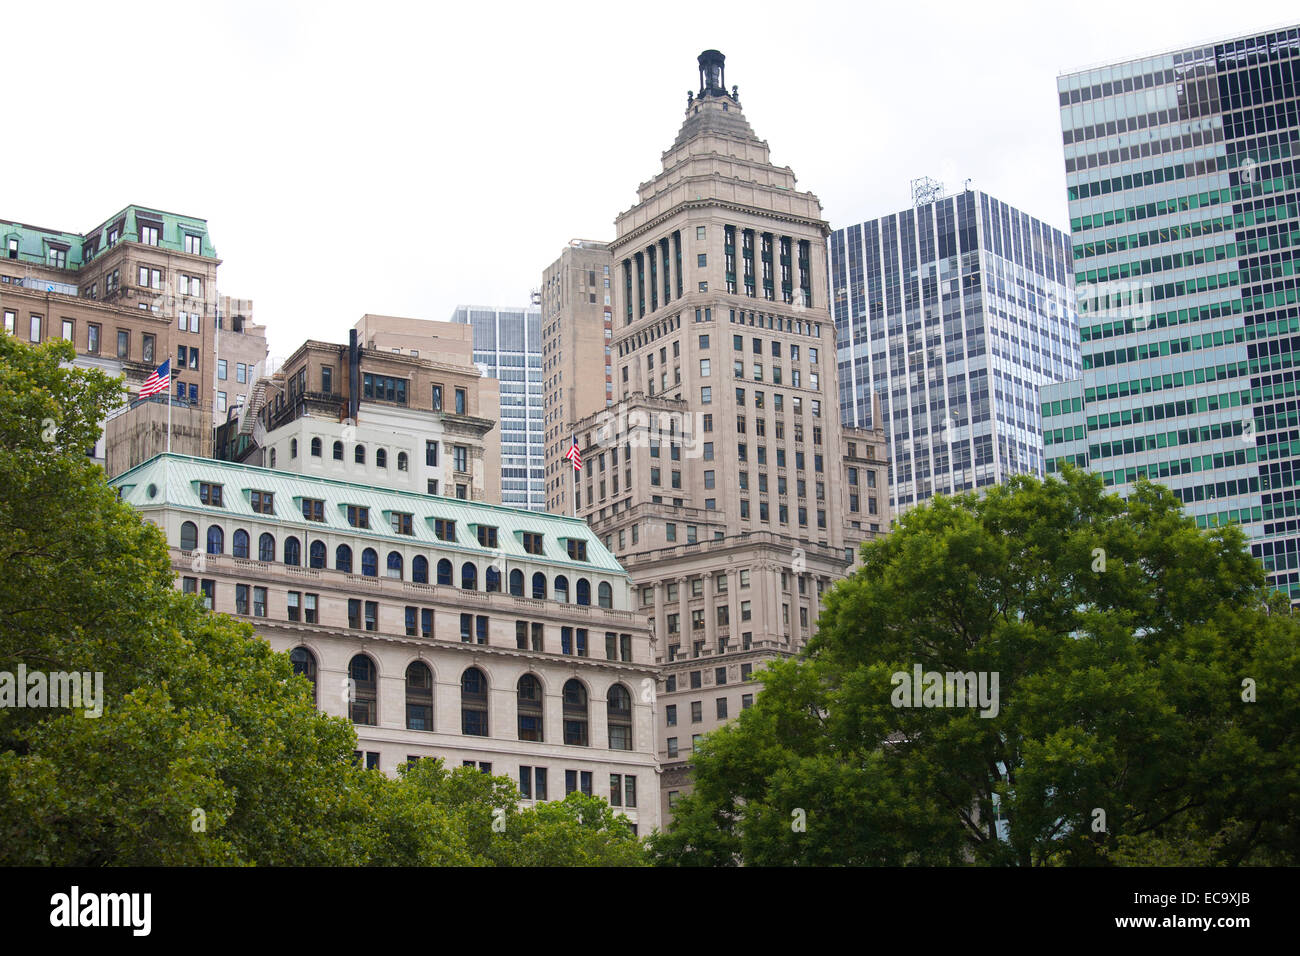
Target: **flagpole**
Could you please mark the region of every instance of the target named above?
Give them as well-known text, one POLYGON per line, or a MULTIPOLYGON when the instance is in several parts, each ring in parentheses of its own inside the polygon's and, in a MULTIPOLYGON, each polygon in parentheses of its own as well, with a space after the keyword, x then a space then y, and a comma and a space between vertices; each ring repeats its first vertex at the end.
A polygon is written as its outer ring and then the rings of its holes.
POLYGON ((171 452, 172 424, 172 403, 173 397, 170 390, 170 386, 172 382, 170 373, 166 390, 168 411, 167 422, 167 433, 166 450, 169 455, 171 452))

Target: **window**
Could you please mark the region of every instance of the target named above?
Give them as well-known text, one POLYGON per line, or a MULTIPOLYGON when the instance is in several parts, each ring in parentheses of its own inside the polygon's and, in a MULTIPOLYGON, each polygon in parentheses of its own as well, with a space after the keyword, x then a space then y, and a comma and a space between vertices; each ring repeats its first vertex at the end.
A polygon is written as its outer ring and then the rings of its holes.
POLYGON ((212 554, 224 554, 224 532, 222 528, 216 525, 213 525, 208 528, 206 547, 207 553, 212 554))
POLYGON ((294 674, 305 678, 312 684, 313 701, 316 701, 317 683, 317 661, 309 649, 300 646, 290 651, 290 658, 294 674))
POLYGON ((417 661, 408 665, 406 672, 406 729, 429 731, 433 730, 433 683, 432 674, 427 664, 417 661))
POLYGON ((349 665, 349 716, 354 724, 373 725, 377 723, 377 678, 374 662, 363 653, 353 656, 349 665))
POLYGON ((677 726, 677 705, 667 705, 665 710, 666 726, 677 726))
POLYGON ((386 562, 386 574, 388 578, 401 579, 403 574, 404 561, 402 555, 396 551, 392 551, 387 555, 386 562))
POLYGON ((567 745, 588 746, 588 697, 586 689, 581 682, 575 679, 571 679, 564 684, 562 712, 563 716, 563 743, 567 745))
POLYGON ((440 384, 432 384, 431 402, 433 411, 443 411, 443 386, 440 384))
POLYGON ((407 394, 408 380, 368 373, 364 373, 362 392, 364 398, 378 400, 400 404, 407 405, 407 394))
POLYGON ((390 512, 390 521, 394 534, 413 535, 413 515, 409 513, 395 512, 390 512))
POLYGON ((479 543, 482 547, 494 549, 498 547, 498 528, 490 526, 477 526, 477 538, 479 543))
POLYGON ((378 555, 374 548, 365 548, 362 553, 361 562, 361 572, 363 576, 373 577, 377 577, 378 563, 378 555))
POLYGON ((461 679, 461 700, 462 734, 474 736, 488 736, 488 712, 487 681, 483 672, 476 668, 471 667, 464 672, 461 679))
POLYGON ((222 485, 204 482, 199 482, 199 497, 202 504, 214 507, 223 507, 222 498, 222 485))
POLYGON ((532 579, 532 590, 531 595, 534 600, 544 600, 547 596, 547 579, 545 574, 539 571, 534 573, 532 579))
MULTIPOLYGON (((678 756, 678 738, 674 737, 669 737, 666 742, 667 746, 667 756, 671 758, 678 756)), ((677 795, 677 791, 670 791, 670 806, 675 805, 675 798, 677 795)))
POLYGON ((364 465, 366 462, 366 450, 364 445, 358 444, 354 450, 354 463, 364 465))
POLYGON ((344 572, 351 573, 353 565, 351 548, 345 544, 340 544, 336 550, 336 561, 335 566, 336 570, 344 572))
POLYGON ((344 457, 344 452, 343 443, 340 441, 334 441, 332 448, 332 456, 334 460, 342 461, 344 457))
POLYGON ((711 404, 711 387, 706 386, 700 388, 701 396, 701 404, 711 404))
POLYGON ((524 549, 527 553, 539 555, 543 553, 543 537, 540 533, 526 532, 522 532, 522 541, 524 549))
POLYGON ((633 750, 632 725, 632 701, 630 692, 621 684, 614 684, 607 693, 607 704, 609 743, 609 749, 628 751, 633 750))
POLYGON ((348 505, 347 508, 347 518, 349 525, 356 528, 369 529, 368 507, 348 505))
POLYGON ((464 473, 468 473, 468 447, 460 444, 453 446, 453 467, 456 472, 464 473))
POLYGON ((753 705, 754 699, 754 694, 743 694, 741 699, 742 705, 742 710, 750 709, 753 705))
POLYGON ((197 255, 201 255, 202 236, 186 233, 184 236, 184 249, 187 254, 197 255))
MULTIPOLYGON (((301 508, 304 520, 318 522, 324 522, 324 508, 325 502, 319 499, 303 498, 301 508)), ((268 499, 271 495, 267 493, 268 499)), ((259 493, 254 492, 255 495, 259 493)))
POLYGON ((434 525, 435 534, 438 539, 443 541, 456 542, 455 523, 453 519, 434 518, 434 525))
POLYGON ((690 703, 691 713, 691 723, 697 723, 702 722, 702 701, 693 701, 690 703))
POLYGON ((728 709, 727 698, 720 697, 715 700, 716 714, 717 719, 724 720, 728 718, 728 709))
POLYGON ((426 466, 431 467, 437 467, 439 464, 439 444, 435 441, 426 441, 426 466))
POLYGON ((517 683, 518 740, 542 742, 544 738, 543 692, 540 680, 532 674, 524 674, 517 683))

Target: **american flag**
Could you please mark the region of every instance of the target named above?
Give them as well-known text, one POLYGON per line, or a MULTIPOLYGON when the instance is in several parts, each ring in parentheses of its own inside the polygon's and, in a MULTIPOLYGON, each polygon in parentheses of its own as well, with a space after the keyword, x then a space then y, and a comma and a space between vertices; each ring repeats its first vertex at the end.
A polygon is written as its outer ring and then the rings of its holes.
POLYGON ((581 471, 582 464, 581 461, 581 454, 576 441, 576 435, 572 440, 572 445, 564 457, 573 463, 574 471, 581 471))
POLYGON ((139 395, 141 399, 169 391, 170 385, 170 359, 167 359, 146 380, 140 388, 139 395))

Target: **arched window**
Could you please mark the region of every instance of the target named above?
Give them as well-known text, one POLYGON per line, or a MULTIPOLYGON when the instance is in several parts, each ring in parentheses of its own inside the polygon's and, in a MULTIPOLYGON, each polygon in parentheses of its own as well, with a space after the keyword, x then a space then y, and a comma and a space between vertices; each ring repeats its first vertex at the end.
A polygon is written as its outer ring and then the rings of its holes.
POLYGON ((418 555, 413 559, 412 566, 412 580, 416 583, 427 584, 429 571, 428 560, 423 555, 418 555))
POLYGON ((539 571, 534 573, 532 580, 532 599, 545 599, 547 595, 547 579, 544 573, 539 571))
POLYGON ((352 570, 352 553, 351 549, 348 545, 342 544, 336 548, 336 562, 335 566, 336 570, 350 573, 352 570))
POLYGON ((307 648, 300 646, 289 652, 294 674, 304 676, 312 685, 313 702, 318 702, 317 695, 317 663, 315 657, 307 648))
POLYGON ((404 566, 403 556, 398 552, 392 551, 387 555, 386 564, 387 577, 401 579, 402 578, 404 566))
POLYGON ((453 570, 451 561, 445 558, 439 560, 436 567, 437 580, 437 584, 442 585, 451 586, 453 582, 453 570))
POLYGON ((397 470, 404 472, 408 471, 409 459, 406 452, 399 452, 397 458, 397 470))
POLYGON ((590 582, 584 578, 579 578, 576 583, 576 603, 579 605, 591 605, 591 591, 590 582))
POLYGON ((249 547, 250 541, 248 532, 243 529, 237 529, 234 534, 232 540, 232 553, 235 558, 249 558, 249 547))
POLYGON ((363 576, 377 577, 377 552, 371 548, 367 548, 363 550, 361 558, 361 572, 363 576))
POLYGON ((612 607, 612 586, 607 582, 603 581, 598 584, 598 603, 599 607, 608 609, 612 607))
POLYGON ((301 563, 301 548, 299 540, 296 537, 290 536, 285 539, 283 551, 284 555, 284 564, 298 567, 301 563))
POLYGON ((490 593, 501 591, 501 577, 500 573, 494 565, 489 565, 485 572, 485 590, 490 593))
POLYGON ((180 547, 182 550, 191 551, 197 550, 198 544, 198 531, 196 523, 186 521, 181 525, 180 536, 180 547))
POLYGON ((364 465, 366 462, 366 451, 364 445, 358 444, 354 450, 354 459, 355 463, 364 465))
POLYGON ((259 556, 258 560, 264 562, 273 562, 275 559, 275 539, 273 535, 269 533, 262 533, 259 538, 259 556))
POLYGON ((513 596, 524 597, 524 575, 521 569, 515 569, 510 572, 509 579, 509 593, 513 596))
POLYGON ((517 687, 518 735, 519 740, 539 742, 544 741, 543 726, 543 693, 541 683, 537 677, 531 674, 525 674, 519 679, 517 687))
POLYGON ((377 468, 387 468, 387 454, 386 449, 380 448, 377 449, 375 459, 377 468))
POLYGON ((569 602, 569 583, 566 575, 559 575, 555 578, 554 585, 554 596, 555 600, 565 603, 569 602))
POLYGON ((323 569, 326 567, 327 555, 327 548, 324 541, 316 540, 310 543, 309 558, 309 566, 314 569, 323 569))
POLYGON ((465 590, 477 590, 477 586, 478 578, 476 565, 471 562, 467 562, 462 565, 461 574, 461 588, 465 590))
POLYGON ((215 525, 211 525, 207 532, 206 549, 208 554, 220 555, 224 553, 224 530, 219 526, 215 525))
POLYGON ((358 654, 352 658, 349 667, 349 716, 354 724, 375 725, 377 721, 377 677, 374 662, 365 654, 358 654))
POLYGON ((274 468, 276 467, 276 460, 277 454, 276 449, 272 448, 269 454, 269 467, 274 468))
POLYGON ((318 437, 313 437, 310 444, 311 454, 314 457, 322 457, 322 440, 318 437))
POLYGON ((295 438, 291 438, 290 447, 291 458, 296 458, 298 455, 298 440, 295 438))
POLYGON ((461 681, 461 693, 462 731, 463 735, 488 736, 488 687, 485 675, 479 669, 471 667, 463 673, 461 681))
POLYGON ((587 746, 589 742, 588 737, 588 694, 582 683, 576 679, 571 679, 563 686, 563 742, 567 745, 587 746))
POLYGON ((429 731, 433 730, 433 683, 432 674, 428 666, 418 660, 410 664, 406 671, 406 729, 429 731))
POLYGON ((631 693, 621 684, 614 684, 607 693, 607 715, 609 735, 609 749, 628 751, 632 750, 632 716, 631 693))
POLYGON ((344 459, 344 447, 342 442, 337 440, 333 442, 332 451, 333 459, 341 461, 344 459))

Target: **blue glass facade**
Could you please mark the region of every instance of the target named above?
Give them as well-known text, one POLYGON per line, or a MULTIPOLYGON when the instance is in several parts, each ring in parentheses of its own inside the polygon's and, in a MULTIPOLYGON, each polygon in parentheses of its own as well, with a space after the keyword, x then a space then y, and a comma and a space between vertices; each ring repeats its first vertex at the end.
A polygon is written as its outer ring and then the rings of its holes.
POLYGON ((1296 485, 1300 482, 1300 426, 1296 374, 1300 329, 1295 251, 1300 242, 1296 154, 1300 144, 1295 78, 1300 66, 1300 29, 1292 27, 1066 75, 1058 80, 1084 369, 1081 379, 1044 392, 1044 441, 1051 471, 1066 460, 1102 473, 1108 485, 1124 495, 1141 474, 1176 491, 1202 527, 1239 521, 1277 586, 1300 600, 1300 564, 1296 485))
POLYGON ((540 308, 499 309, 486 307, 460 306, 455 310, 452 321, 473 326, 473 361, 500 382, 500 420, 502 505, 545 512, 543 411, 540 308))
POLYGON ((846 426, 874 427, 872 395, 877 396, 889 451, 891 504, 896 515, 938 493, 954 493, 992 485, 1015 473, 1043 474, 1039 387, 1078 375, 1081 367, 1072 291, 1069 239, 1064 233, 984 193, 970 190, 891 215, 834 231, 830 239, 831 306, 836 325, 841 417, 846 426))

